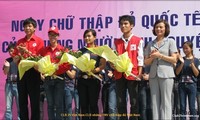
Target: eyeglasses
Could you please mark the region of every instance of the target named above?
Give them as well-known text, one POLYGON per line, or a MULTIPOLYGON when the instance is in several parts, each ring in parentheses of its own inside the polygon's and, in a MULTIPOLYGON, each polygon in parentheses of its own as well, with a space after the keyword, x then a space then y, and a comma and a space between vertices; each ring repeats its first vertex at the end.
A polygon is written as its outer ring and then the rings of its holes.
POLYGON ((48 34, 49 37, 57 37, 59 35, 55 34, 48 34))

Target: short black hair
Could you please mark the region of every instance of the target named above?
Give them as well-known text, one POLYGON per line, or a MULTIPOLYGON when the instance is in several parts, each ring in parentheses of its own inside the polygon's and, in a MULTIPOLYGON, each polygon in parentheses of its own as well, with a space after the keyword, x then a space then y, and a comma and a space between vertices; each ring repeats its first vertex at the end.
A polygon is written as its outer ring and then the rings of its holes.
POLYGON ((26 19, 25 19, 23 23, 23 27, 25 27, 25 25, 30 24, 32 24, 34 27, 35 29, 37 27, 36 20, 35 20, 31 17, 26 19))
POLYGON ((124 16, 120 16, 119 21, 120 24, 122 21, 129 21, 130 24, 134 26, 134 21, 132 17, 133 16, 127 15, 122 15, 124 16))
POLYGON ((14 49, 16 44, 14 43, 10 43, 7 48, 6 50, 7 52, 11 49, 14 49))

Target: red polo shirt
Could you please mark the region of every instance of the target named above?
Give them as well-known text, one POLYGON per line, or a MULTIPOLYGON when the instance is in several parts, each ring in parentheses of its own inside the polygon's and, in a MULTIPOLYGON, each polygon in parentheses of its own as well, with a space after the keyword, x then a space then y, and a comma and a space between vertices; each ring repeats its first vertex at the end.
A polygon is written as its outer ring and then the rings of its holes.
MULTIPOLYGON (((50 55, 51 61, 53 63, 58 63, 60 60, 62 52, 68 52, 68 49, 66 49, 62 46, 59 44, 58 44, 54 50, 50 47, 52 46, 48 46, 42 50, 41 55, 44 56, 50 55)), ((59 67, 55 74, 58 75, 65 73, 65 72, 71 68, 70 64, 68 63, 64 63, 60 65, 59 66, 59 67)))
MULTIPOLYGON (((33 35, 30 40, 27 40, 25 35, 25 37, 20 39, 19 41, 18 39, 16 46, 20 46, 21 45, 26 46, 27 50, 31 52, 32 55, 39 55, 41 51, 44 47, 44 41, 39 37, 35 35, 33 35)), ((13 53, 14 57, 16 55, 20 55, 20 53, 17 48, 18 47, 16 47, 13 53)), ((25 53, 24 55, 23 53, 23 57, 26 58, 29 56, 29 55, 25 53)))

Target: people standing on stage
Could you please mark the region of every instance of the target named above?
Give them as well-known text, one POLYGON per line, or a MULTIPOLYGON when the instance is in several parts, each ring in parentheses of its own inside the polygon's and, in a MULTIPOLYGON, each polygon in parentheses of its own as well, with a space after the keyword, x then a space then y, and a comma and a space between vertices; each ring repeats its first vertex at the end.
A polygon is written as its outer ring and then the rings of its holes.
POLYGON ((132 74, 133 74, 138 77, 137 78, 132 76, 127 76, 123 73, 118 72, 114 70, 114 74, 116 81, 117 109, 118 111, 119 119, 127 120, 128 119, 127 108, 127 99, 126 101, 127 95, 128 95, 129 95, 131 108, 130 109, 130 120, 137 120, 139 115, 138 106, 138 82, 137 80, 141 79, 142 72, 142 68, 144 63, 143 50, 144 43, 142 39, 139 37, 135 36, 132 32, 135 23, 134 22, 132 17, 128 15, 124 15, 119 18, 120 29, 122 33, 123 34, 121 38, 117 39, 114 40, 114 45, 113 49, 116 50, 119 55, 123 54, 124 52, 128 52, 129 57, 132 63, 133 63, 132 74), (128 94, 127 94, 127 90, 128 90, 128 94))
POLYGON ((195 105, 196 98, 197 92, 197 78, 199 74, 199 72, 198 68, 200 64, 199 60, 194 56, 193 51, 193 46, 192 42, 188 41, 183 43, 183 51, 185 55, 183 58, 180 54, 178 57, 179 61, 177 64, 176 70, 176 74, 180 76, 179 84, 178 89, 179 89, 180 105, 180 114, 182 115, 180 119, 183 120, 187 119, 186 118, 187 112, 186 114, 187 101, 187 97, 188 99, 190 115, 190 117, 189 115, 190 120, 195 120, 197 119, 195 105))
POLYGON ((153 117, 153 120, 161 120, 172 119, 172 103, 171 99, 174 80, 172 79, 175 77, 173 65, 176 63, 177 59, 177 49, 175 41, 173 39, 166 37, 168 36, 170 32, 170 28, 168 22, 165 20, 160 20, 162 19, 155 21, 153 28, 153 33, 156 37, 153 41, 149 42, 146 49, 145 50, 145 65, 150 65, 149 80, 150 89, 151 93, 153 117))
POLYGON ((109 116, 104 116, 104 120, 117 120, 117 110, 116 93, 116 80, 115 82, 114 77, 113 70, 108 62, 107 61, 106 66, 104 70, 102 70, 103 81, 102 92, 101 90, 102 96, 101 95, 103 110, 103 114, 107 114, 109 116))
POLYGON ((5 91, 6 105, 5 118, 6 120, 10 120, 14 119, 12 113, 13 115, 13 104, 14 100, 12 99, 15 99, 15 101, 17 109, 17 120, 20 120, 20 115, 19 102, 17 86, 17 75, 18 69, 17 65, 13 60, 13 54, 15 46, 15 44, 11 43, 8 45, 7 52, 9 52, 10 57, 6 59, 4 63, 3 70, 4 74, 7 75, 5 86, 5 91))
POLYGON ((79 102, 79 97, 77 87, 78 70, 79 71, 76 67, 72 65, 71 69, 66 71, 67 77, 66 75, 65 82, 65 92, 64 101, 65 105, 64 103, 64 110, 66 115, 67 113, 66 120, 72 120, 74 116, 76 120, 79 120, 80 118, 79 114, 80 112, 79 105, 80 107, 79 102), (73 117, 72 113, 73 115, 72 104, 74 98, 75 108, 75 114, 73 117))
MULTIPOLYGON (((40 83, 41 77, 40 79, 40 74, 36 69, 35 67, 30 68, 32 69, 27 70, 20 81, 18 77, 18 79, 17 84, 19 96, 20 117, 21 119, 22 120, 29 120, 28 102, 30 97, 31 115, 31 120, 39 120, 40 118, 40 100, 39 102, 40 94, 40 83)), ((14 61, 17 63, 19 63, 21 59, 21 57, 26 58, 30 56, 38 56, 43 48, 44 48, 44 41, 39 37, 35 35, 36 28, 37 26, 36 21, 32 18, 31 17, 24 20, 23 25, 24 31, 26 35, 22 38, 17 41, 16 47, 14 53, 14 61)))
MULTIPOLYGON (((59 64, 58 68, 52 76, 46 76, 44 82, 44 87, 46 95, 47 100, 48 114, 48 119, 53 120, 62 120, 64 116, 61 116, 64 114, 63 107, 63 102, 64 92, 65 82, 64 78, 66 77, 66 72, 69 68, 70 70, 70 65, 68 63, 64 63, 60 65, 59 64)), ((61 57, 62 57, 62 53, 67 52, 69 50, 59 44, 58 43, 58 39, 60 34, 58 28, 59 27, 54 26, 50 28, 48 32, 49 42, 50 40, 50 45, 43 49, 43 50, 41 53, 42 56, 46 56, 49 55, 52 63, 56 63, 55 64, 59 62, 61 57)))
MULTIPOLYGON (((180 79, 180 75, 176 75, 176 73, 175 73, 174 82, 172 94, 172 108, 173 120, 179 120, 180 117, 175 117, 179 115, 180 115, 180 101, 178 87, 180 79)), ((181 53, 180 54, 180 49, 176 48, 178 49, 177 58, 178 58, 181 53)), ((176 65, 178 63, 175 63, 174 66, 174 70, 175 72, 176 65)), ((179 62, 179 59, 177 59, 177 62, 179 62)))
MULTIPOLYGON (((80 77, 78 80, 78 89, 80 104, 81 114, 85 115, 83 117, 82 115, 82 120, 98 120, 98 116, 99 112, 98 102, 101 85, 101 81, 100 81, 96 78, 92 76, 90 76, 86 73, 82 72, 81 74, 80 72, 80 77)), ((90 54, 90 58, 96 61, 95 68, 92 72, 97 75, 104 69, 106 64, 106 60, 103 58, 90 52, 87 48, 90 48, 98 46, 95 44, 96 36, 96 31, 92 29, 88 29, 84 32, 83 36, 86 46, 80 49, 80 51, 84 54, 88 53, 90 54)))

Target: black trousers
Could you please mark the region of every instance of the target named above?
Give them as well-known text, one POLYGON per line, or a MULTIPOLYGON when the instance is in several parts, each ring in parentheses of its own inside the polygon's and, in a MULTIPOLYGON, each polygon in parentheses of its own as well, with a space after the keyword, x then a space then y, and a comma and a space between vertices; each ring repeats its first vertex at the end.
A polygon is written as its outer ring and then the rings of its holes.
POLYGON ((123 75, 123 77, 117 80, 116 81, 116 87, 117 103, 118 116, 118 120, 133 120, 138 120, 139 115, 138 96, 138 81, 132 80, 127 80, 123 75), (129 98, 130 102, 130 106, 131 104, 130 111, 130 115, 129 119, 128 119, 127 106, 127 95, 128 95, 129 95, 130 99, 129 98), (128 90, 128 94, 127 93, 127 89, 128 90))
POLYGON ((21 80, 18 79, 17 85, 18 85, 19 102, 20 114, 20 119, 23 120, 29 120, 28 109, 28 102, 30 98, 31 114, 31 120, 39 120, 40 118, 40 73, 33 68, 32 68, 25 72, 25 73, 21 80))
POLYGON ((90 79, 79 79, 78 82, 78 90, 80 105, 81 110, 82 120, 98 120, 99 109, 98 106, 98 102, 100 90, 100 81, 96 79, 92 79, 92 78, 90 79))

